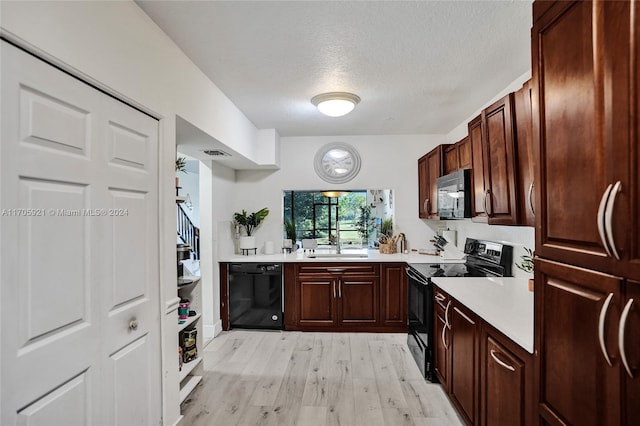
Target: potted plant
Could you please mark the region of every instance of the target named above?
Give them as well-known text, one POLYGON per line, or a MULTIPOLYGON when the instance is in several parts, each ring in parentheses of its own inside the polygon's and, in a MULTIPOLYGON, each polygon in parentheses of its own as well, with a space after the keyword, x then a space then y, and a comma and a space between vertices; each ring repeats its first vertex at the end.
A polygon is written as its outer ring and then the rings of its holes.
POLYGON ((265 207, 253 213, 249 214, 243 209, 241 213, 236 212, 233 217, 236 228, 244 228, 246 235, 239 238, 239 243, 240 249, 251 249, 256 248, 255 238, 252 234, 268 215, 269 211, 267 207, 265 207))
POLYGON ((289 248, 293 249, 293 245, 295 245, 297 240, 297 235, 295 222, 294 220, 284 219, 284 227, 286 239, 283 243, 283 248, 289 248))
MULTIPOLYGON (((186 168, 186 157, 178 157, 175 162, 175 169, 176 173, 179 172, 187 173, 186 168)), ((177 175, 175 179, 176 185, 176 187, 179 187, 179 178, 177 175)))
MULTIPOLYGON (((519 263, 517 261, 515 264, 517 268, 521 270, 530 274, 533 274, 534 270, 534 264, 533 260, 534 254, 532 250, 524 246, 525 254, 520 256, 521 260, 519 263)), ((534 278, 529 278, 529 290, 533 291, 534 278)))

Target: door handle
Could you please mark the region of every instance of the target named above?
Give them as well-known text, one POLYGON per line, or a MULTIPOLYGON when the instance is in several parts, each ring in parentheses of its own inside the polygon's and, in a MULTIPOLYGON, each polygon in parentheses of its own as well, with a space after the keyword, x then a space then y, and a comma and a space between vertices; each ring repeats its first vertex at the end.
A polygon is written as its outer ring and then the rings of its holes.
POLYGON ((528 194, 528 202, 529 208, 532 214, 535 216, 535 209, 534 207, 532 198, 534 186, 534 182, 532 181, 529 187, 528 194))
POLYGON ((342 280, 339 279, 338 282, 338 298, 342 298, 342 280))
POLYGON ((445 297, 442 295, 438 293, 436 293, 435 297, 436 301, 441 302, 445 300, 445 297))
POLYGON ((490 353, 491 357, 493 358, 495 362, 504 368, 510 371, 514 372, 515 370, 516 369, 512 366, 500 360, 496 355, 496 351, 492 349, 491 348, 490 353))
POLYGON ((609 293, 601 309, 599 317, 598 328, 598 337, 601 350, 605 360, 610 367, 612 367, 612 363, 608 354, 605 342, 604 335, 604 329, 606 317, 611 301, 614 295, 613 293, 609 293))
POLYGON ((347 269, 343 268, 327 268, 327 271, 331 273, 341 273, 345 271, 347 269))
POLYGON ((137 330, 138 326, 138 322, 136 318, 134 317, 129 323, 129 329, 133 331, 137 330))
POLYGON ((333 279, 332 284, 333 297, 335 300, 336 296, 336 281, 334 280, 333 279))
POLYGON ((621 190, 621 183, 619 180, 613 187, 610 196, 610 200, 607 204, 605 212, 605 216, 604 223, 605 227, 606 235, 608 239, 610 249, 617 260, 621 260, 617 250, 615 243, 615 239, 613 233, 612 221, 613 217, 613 212, 617 195, 621 190))
POLYGON ((634 301, 631 297, 625 306, 621 315, 619 326, 618 335, 618 342, 621 359, 625 369, 630 378, 634 379, 634 376, 627 359, 625 347, 625 331, 626 325, 630 311, 632 307, 634 301))
POLYGON ((605 228, 605 211, 610 192, 612 188, 612 184, 609 184, 605 190, 602 196, 599 206, 597 216, 597 224, 600 237, 603 245, 606 252, 609 257, 611 256, 611 252, 608 246, 605 228))

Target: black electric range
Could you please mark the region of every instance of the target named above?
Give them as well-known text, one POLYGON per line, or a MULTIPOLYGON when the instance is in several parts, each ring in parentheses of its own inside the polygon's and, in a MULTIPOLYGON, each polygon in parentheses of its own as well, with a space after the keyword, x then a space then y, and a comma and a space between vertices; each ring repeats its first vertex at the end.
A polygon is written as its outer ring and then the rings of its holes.
POLYGON ((493 277, 511 276, 511 267, 513 259, 513 250, 511 246, 496 242, 467 238, 464 251, 467 256, 466 261, 458 263, 410 263, 406 269, 408 280, 408 344, 411 352, 425 378, 430 381, 437 381, 433 372, 432 354, 434 325, 433 304, 433 291, 431 277, 493 277))

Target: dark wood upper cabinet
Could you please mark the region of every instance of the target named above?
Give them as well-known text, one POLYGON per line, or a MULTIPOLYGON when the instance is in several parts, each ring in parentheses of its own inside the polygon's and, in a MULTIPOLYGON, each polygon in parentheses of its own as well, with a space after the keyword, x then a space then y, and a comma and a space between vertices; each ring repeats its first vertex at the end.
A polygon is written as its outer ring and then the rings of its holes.
POLYGON ((449 145, 444 145, 443 151, 444 159, 444 166, 443 175, 445 175, 457 171, 459 168, 459 156, 457 144, 451 144, 449 145))
POLYGON ((437 190, 436 181, 438 177, 442 176, 443 168, 443 146, 439 145, 424 156, 418 160, 419 201, 419 217, 427 219, 432 218, 439 219, 437 207, 437 190))
POLYGON ((472 169, 472 159, 471 144, 468 136, 456 143, 458 155, 458 169, 472 169))
POLYGON ((486 212, 488 216, 488 222, 492 224, 513 225, 518 223, 518 207, 516 201, 516 170, 513 117, 513 94, 509 94, 487 108, 483 112, 485 127, 485 145, 486 153, 485 182, 486 212))
POLYGON ((638 101, 640 25, 637 2, 594 1, 590 2, 557 2, 533 7, 542 14, 536 15, 532 35, 532 61, 533 138, 538 166, 536 172, 536 251, 538 255, 589 268, 640 279, 640 159, 638 118, 640 109, 638 101))
POLYGON ((517 177, 518 207, 520 215, 519 224, 527 226, 535 226, 535 206, 533 198, 535 185, 534 178, 534 168, 532 130, 531 81, 527 81, 523 87, 514 93, 514 116, 516 138, 517 166, 517 177))
POLYGON ((485 136, 483 120, 483 115, 481 114, 468 123, 468 135, 471 149, 472 173, 473 198, 472 209, 472 217, 486 217, 486 196, 485 173, 485 166, 486 162, 485 157, 485 136))
POLYGON ((471 147, 468 136, 454 144, 447 145, 443 145, 444 165, 443 176, 461 169, 472 169, 472 162, 471 147))

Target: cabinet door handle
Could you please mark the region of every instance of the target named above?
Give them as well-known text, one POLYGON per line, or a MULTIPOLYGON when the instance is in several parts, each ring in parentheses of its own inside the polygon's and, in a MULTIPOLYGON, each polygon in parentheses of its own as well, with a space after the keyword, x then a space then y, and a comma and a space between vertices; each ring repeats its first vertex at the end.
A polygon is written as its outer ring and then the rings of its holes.
POLYGON ((435 298, 438 302, 441 302, 445 300, 445 297, 442 295, 438 293, 436 293, 435 298))
POLYGON ((613 293, 609 293, 601 309, 599 317, 598 328, 598 337, 601 350, 605 360, 610 367, 612 367, 612 363, 609 356, 607 352, 604 336, 604 331, 606 316, 612 299, 614 295, 613 293))
POLYGON ((335 300, 336 296, 336 282, 334 279, 332 282, 333 297, 335 300))
POLYGON ((626 371, 630 378, 635 378, 632 372, 626 356, 625 343, 625 331, 626 325, 630 311, 632 307, 634 301, 631 297, 625 306, 621 315, 619 326, 618 335, 618 342, 620 354, 621 359, 626 371))
POLYGON ((445 333, 446 333, 447 328, 447 324, 445 323, 442 328, 441 339, 444 347, 447 351, 449 349, 446 343, 445 333))
POLYGON ((341 273, 345 271, 347 269, 345 268, 327 268, 327 271, 331 273, 341 273))
POLYGON ((610 196, 610 200, 607 204, 605 212, 605 227, 606 235, 608 239, 610 249, 617 260, 621 260, 617 250, 615 243, 615 239, 613 233, 612 221, 613 217, 613 212, 617 195, 621 190, 621 183, 619 180, 613 187, 610 196))
POLYGON ((429 210, 429 198, 426 198, 423 204, 424 210, 427 215, 430 213, 429 210))
POLYGON ((608 256, 611 256, 611 252, 608 247, 604 224, 605 220, 605 210, 610 193, 612 188, 612 184, 609 184, 606 189, 602 196, 599 206, 597 216, 597 224, 600 237, 605 250, 608 256))
POLYGON ((489 208, 490 202, 490 190, 487 189, 484 196, 484 203, 485 213, 488 215, 486 216, 490 216, 489 208), (486 202, 489 201, 489 203, 486 202))
POLYGON ((447 328, 451 328, 451 324, 449 323, 448 314, 451 303, 451 299, 447 304, 445 310, 445 325, 447 328))
POLYGON ((338 282, 338 298, 342 298, 342 280, 339 279, 338 282))
POLYGON ((529 187, 528 194, 528 202, 529 208, 532 214, 535 216, 535 209, 534 207, 532 198, 534 186, 534 182, 532 181, 529 187))
POLYGON ((500 360, 496 355, 496 351, 492 349, 490 351, 491 358, 492 357, 496 363, 508 370, 514 372, 515 370, 516 369, 512 366, 500 360))

